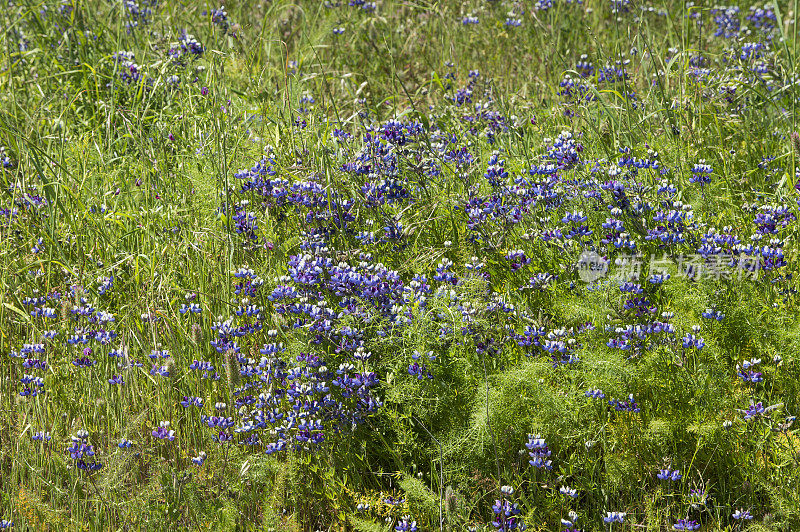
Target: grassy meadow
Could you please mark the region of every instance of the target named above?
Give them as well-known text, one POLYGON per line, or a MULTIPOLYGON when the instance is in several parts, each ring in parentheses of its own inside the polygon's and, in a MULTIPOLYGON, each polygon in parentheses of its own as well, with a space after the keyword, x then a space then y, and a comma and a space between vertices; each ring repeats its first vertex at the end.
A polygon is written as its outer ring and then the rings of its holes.
POLYGON ((0 14, 0 530, 508 531, 800 531, 800 317, 797 270, 800 198, 798 1, 730 0, 728 5, 670 0, 375 0, 260 0, 212 4, 191 0, 12 0, 0 14))

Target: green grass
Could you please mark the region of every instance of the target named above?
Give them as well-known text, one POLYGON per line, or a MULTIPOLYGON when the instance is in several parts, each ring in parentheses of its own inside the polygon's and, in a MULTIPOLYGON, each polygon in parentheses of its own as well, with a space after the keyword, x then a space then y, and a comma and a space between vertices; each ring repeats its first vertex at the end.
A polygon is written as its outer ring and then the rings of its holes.
MULTIPOLYGON (((800 524, 800 443, 785 418, 798 414, 800 328, 796 298, 797 221, 790 220, 760 243, 779 237, 787 265, 753 279, 687 280, 672 262, 672 279, 658 289, 641 278, 649 303, 674 314, 675 341, 653 341, 639 352, 611 348, 615 327, 646 322, 622 308, 627 298, 612 282, 588 287, 574 269, 584 243, 544 241, 540 236, 570 211, 582 210, 598 240, 613 201, 583 196, 594 184, 609 181, 626 148, 638 159, 658 157, 661 168, 619 174, 631 199, 668 210, 656 189, 668 178, 698 222, 669 253, 690 253, 709 229, 729 226, 747 244, 760 206, 777 204, 797 216, 796 73, 796 1, 769 4, 777 15, 769 37, 747 19, 750 3, 739 2, 740 39, 718 37, 711 7, 664 0, 631 5, 629 12, 613 14, 610 1, 555 2, 547 11, 526 6, 519 28, 503 25, 513 1, 379 2, 375 11, 303 1, 237 2, 227 6, 229 26, 214 25, 207 11, 220 6, 189 2, 153 6, 147 23, 127 31, 125 4, 98 0, 24 1, 0 12, 0 142, 13 165, 0 171, 0 515, 18 529, 393 530, 403 515, 412 515, 420 530, 492 530, 492 505, 507 484, 529 530, 556 530, 572 508, 583 530, 608 530, 601 518, 609 511, 627 511, 626 527, 665 531, 679 518, 699 520, 703 530, 795 530, 800 524), (217 336, 215 324, 233 316, 241 304, 233 272, 246 265, 265 282, 249 303, 262 306, 262 329, 239 340, 242 355, 259 361, 264 343, 284 342, 284 361, 315 352, 332 371, 346 362, 381 379, 374 394, 384 405, 356 425, 326 426, 326 442, 319 447, 266 455, 263 446, 218 443, 196 409, 179 406, 184 395, 204 398, 203 414, 212 415, 216 401, 241 425, 234 389, 256 379, 240 375, 237 360, 208 343, 217 336), (416 274, 426 274, 434 291, 425 306, 409 304, 410 323, 390 326, 386 311, 359 300, 365 310, 334 322, 337 335, 345 327, 361 330, 369 360, 357 360, 331 336, 320 342, 269 298, 292 256, 315 252, 303 247, 313 229, 328 230, 323 255, 355 267, 366 249, 407 286, 416 274), (471 197, 498 194, 482 175, 496 150, 512 179, 545 162, 549 145, 566 130, 582 145, 581 164, 559 171, 555 205, 542 198, 516 221, 498 218, 469 230, 464 206, 471 197), (341 170, 361 149, 368 129, 392 119, 421 124, 421 134, 395 147, 400 179, 414 199, 370 207, 362 187, 373 178, 341 170), (332 199, 354 198, 350 234, 332 221, 339 213, 269 201, 241 189, 235 173, 268 156, 286 186, 314 180, 332 199), (547 353, 518 345, 508 330, 578 328, 589 321, 595 329, 571 333, 580 363, 553 366, 547 353), (117 337, 107 343, 67 344, 78 326, 97 327, 70 314, 83 303, 112 314, 117 337), (86 430, 104 469, 93 473, 78 470, 66 449, 77 430, 86 430), (59 335, 44 342, 47 371, 25 370, 15 353, 50 329, 59 335), (525 443, 530 433, 542 435, 552 452, 550 472, 529 467, 525 443), (258 222, 258 246, 237 232, 232 211, 244 198, 258 222), (398 222, 404 227, 397 241, 366 245, 354 235, 398 222), (407 371, 413 351, 436 353, 432 379, 415 379, 407 371), (203 44, 203 58, 169 59, 184 30, 203 44), (738 363, 760 357, 764 382, 746 385, 736 376, 738 363), (54 319, 32 316, 25 299, 53 293, 54 319), (475 160, 461 168, 438 147, 452 136, 475 160), (114 53, 132 51, 141 77, 127 83, 114 53), (779 406, 769 417, 746 423, 741 414, 752 401, 779 406), (603 403, 632 393, 641 407, 639 414, 617 413, 603 403), (703 188, 690 182, 692 165, 703 159, 713 167, 712 181, 703 188), (46 394, 20 397, 24 373, 44 377, 46 394), (169 378, 150 374, 152 350, 169 350, 169 378), (431 281, 442 259, 453 261, 458 285, 431 281), (700 351, 682 348, 680 339, 697 324, 707 345, 700 351), (108 351, 121 346, 143 367, 120 370, 108 351), (602 82, 598 70, 624 60, 628 78, 602 82), (194 359, 212 362, 221 379, 204 379, 188 368, 194 359), (555 275, 548 288, 519 290, 537 272, 555 275), (151 431, 166 419, 177 433, 173 442, 154 439, 151 431), (740 58, 745 42, 768 43, 759 60, 740 58), (521 248, 533 262, 516 271, 504 256, 521 248), (186 293, 195 293, 203 314, 179 313, 186 293), (655 474, 664 467, 682 470, 680 482, 658 481, 655 474), (476 69, 471 104, 454 102, 476 69), (72 365, 86 346, 97 364, 90 369, 72 365), (563 94, 566 75, 585 89, 573 96, 563 94), (726 315, 720 323, 700 316, 712 306, 726 315), (731 520, 737 508, 752 510, 750 522, 731 520), (584 397, 590 387, 604 390, 605 402, 584 397), (99 279, 112 275, 114 288, 101 295, 99 279), (564 485, 580 490, 575 501, 558 494, 564 485), (580 60, 592 62, 596 72, 581 78, 580 60), (488 281, 465 268, 482 261, 488 281), (354 135, 348 143, 334 140, 335 128, 354 135), (37 430, 51 433, 49 443, 30 439, 37 430), (209 454, 202 467, 190 462, 201 450, 209 454), (703 505, 690 497, 693 488, 707 493, 703 505), (479 17, 479 25, 461 24, 468 13, 479 17), (119 370, 127 384, 107 383, 119 370), (123 437, 135 443, 129 450, 116 446, 123 437), (476 103, 495 115, 476 116, 476 103), (497 310, 500 299, 515 312, 497 310), (32 195, 47 201, 31 207, 32 195)), ((660 257, 664 248, 643 235, 658 225, 646 211, 619 214, 646 257, 660 257)))

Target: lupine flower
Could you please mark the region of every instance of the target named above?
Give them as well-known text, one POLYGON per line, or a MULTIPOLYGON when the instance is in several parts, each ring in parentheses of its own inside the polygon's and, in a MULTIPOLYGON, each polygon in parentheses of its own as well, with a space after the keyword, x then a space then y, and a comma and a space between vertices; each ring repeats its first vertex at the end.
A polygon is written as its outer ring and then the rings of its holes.
POLYGON ((212 23, 222 28, 226 31, 229 25, 228 16, 224 5, 218 8, 212 9, 209 14, 211 17, 212 23))
POLYGON ((93 446, 88 444, 84 443, 85 440, 77 439, 73 437, 71 446, 67 448, 67 450, 73 460, 77 460, 81 459, 85 457, 90 457, 94 456, 95 452, 93 446))
POLYGON ((704 186, 710 182, 710 176, 713 170, 710 165, 705 164, 705 160, 701 160, 693 166, 691 170, 692 172, 692 177, 688 180, 692 183, 699 183, 701 187, 704 186))
POLYGON ((707 309, 702 313, 702 317, 709 319, 713 319, 717 321, 721 321, 725 316, 725 314, 717 310, 707 309))
POLYGON ((48 366, 47 362, 43 360, 30 358, 23 361, 22 367, 26 369, 32 369, 47 370, 48 366))
POLYGON ((37 431, 32 436, 32 440, 35 441, 45 441, 43 442, 49 441, 52 439, 50 434, 49 432, 37 431))
POLYGON ((736 520, 752 520, 753 518, 749 510, 738 509, 732 514, 732 518, 736 520))
POLYGON ((211 428, 220 428, 225 429, 233 427, 235 423, 234 424, 233 418, 226 418, 222 416, 211 416, 201 415, 201 423, 205 424, 211 428))
POLYGON ((79 357, 72 361, 73 365, 80 368, 86 368, 94 366, 97 362, 86 357, 79 357))
POLYGON ((157 364, 154 364, 150 372, 151 375, 158 375, 164 377, 169 377, 170 373, 168 367, 169 366, 161 366, 157 364))
POLYGON ((603 519, 605 523, 623 523, 627 513, 621 512, 607 512, 605 517, 603 519))
POLYGON ((739 366, 737 364, 737 374, 743 381, 751 383, 758 383, 763 381, 763 375, 761 372, 757 372, 750 370, 743 371, 739 370, 739 366))
POLYGON ((191 397, 183 396, 183 398, 180 402, 181 406, 185 408, 189 408, 191 406, 195 406, 202 409, 203 403, 203 399, 200 397, 191 397))
POLYGON ((67 449, 77 468, 86 471, 93 472, 103 468, 103 464, 95 458, 95 451, 93 446, 87 443, 89 435, 87 431, 83 430, 79 430, 76 435, 72 437, 72 443, 67 449), (91 462, 86 461, 87 458, 92 458, 91 462))
POLYGON ((99 470, 103 468, 103 463, 96 460, 91 462, 87 462, 83 460, 78 460, 75 465, 80 469, 85 471, 94 472, 99 470))
POLYGON ((397 506, 402 504, 407 501, 403 498, 397 498, 390 496, 383 498, 384 503, 390 506, 397 506))
MULTIPOLYGON (((565 486, 562 486, 559 491, 562 494, 572 498, 577 498, 579 494, 578 490, 576 489, 565 486)), ((566 525, 569 526, 571 525, 566 525)))
POLYGON ((183 303, 179 311, 182 314, 186 314, 187 312, 191 313, 195 313, 197 314, 202 313, 202 308, 196 303, 190 303, 189 307, 183 303))
POLYGON ((523 530, 525 526, 520 524, 516 516, 521 513, 517 503, 512 504, 509 500, 505 499, 501 501, 497 499, 492 507, 495 516, 492 525, 499 530, 506 531, 519 529, 523 530))
POLYGON ((609 400, 609 405, 614 407, 615 410, 619 412, 627 412, 638 413, 640 412, 640 408, 638 404, 634 399, 633 394, 630 394, 627 400, 622 400, 622 401, 615 399, 609 400))
POLYGON ((552 461, 548 459, 552 453, 542 437, 538 435, 529 434, 526 446, 529 450, 529 455, 531 459, 528 464, 538 468, 552 469, 552 461))
POLYGON ((28 374, 24 374, 20 381, 24 386, 23 390, 20 391, 20 396, 27 397, 35 397, 43 393, 44 382, 42 378, 28 374))
POLYGON ((167 421, 161 421, 158 427, 151 432, 152 436, 159 439, 164 440, 174 441, 175 437, 175 431, 169 429, 170 423, 167 421))
POLYGON ((150 354, 148 356, 152 359, 160 359, 158 358, 165 359, 170 357, 170 353, 166 350, 152 350, 150 354))
POLYGON ((421 365, 415 362, 408 366, 408 371, 409 375, 416 377, 419 381, 426 377, 429 379, 434 379, 433 375, 429 372, 427 366, 424 364, 421 365))
POLYGON ((511 251, 505 255, 505 259, 511 263, 510 267, 513 272, 531 263, 532 259, 531 259, 526 256, 524 250, 517 250, 511 251))
MULTIPOLYGON (((568 519, 561 518, 560 523, 561 521, 561 526, 567 527, 569 528, 574 526, 578 519, 578 514, 574 511, 571 510, 568 514, 568 519)), ((577 530, 579 529, 574 529, 569 532, 581 532, 577 530)), ((565 532, 567 531, 562 531, 565 532)))
POLYGON ((757 358, 753 358, 753 359, 743 361, 741 365, 743 369, 747 370, 750 369, 755 366, 761 364, 762 360, 757 358))
POLYGON ((700 528, 700 524, 696 521, 685 519, 680 519, 672 526, 673 530, 697 530, 700 528))
POLYGON ((661 480, 666 480, 677 481, 681 479, 682 475, 679 470, 673 470, 669 469, 664 469, 658 471, 657 478, 661 480))
POLYGON ((695 348, 699 351, 706 345, 703 339, 692 334, 687 334, 682 340, 682 344, 684 348, 695 348))
POLYGON ((418 531, 416 521, 412 520, 411 516, 403 516, 393 530, 400 532, 414 532, 418 531))
POLYGON ((766 417, 768 414, 768 410, 764 407, 762 402, 755 403, 751 402, 750 406, 745 410, 740 410, 744 415, 744 420, 747 421, 761 417, 766 417))
POLYGON ((189 369, 193 370, 206 371, 204 372, 210 371, 214 371, 214 366, 210 362, 200 361, 195 360, 189 365, 189 369))
POLYGON ((689 493, 689 500, 691 508, 695 510, 699 510, 705 507, 707 500, 707 496, 704 489, 692 489, 689 493))

